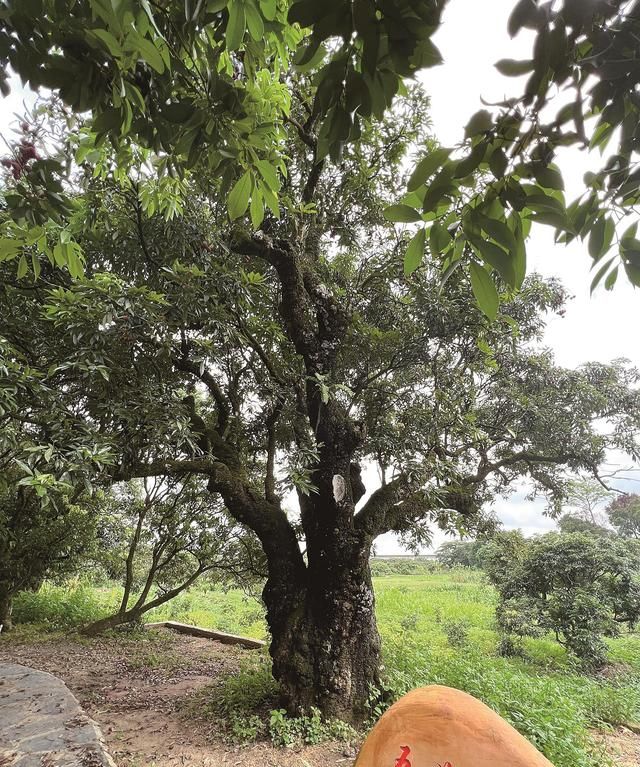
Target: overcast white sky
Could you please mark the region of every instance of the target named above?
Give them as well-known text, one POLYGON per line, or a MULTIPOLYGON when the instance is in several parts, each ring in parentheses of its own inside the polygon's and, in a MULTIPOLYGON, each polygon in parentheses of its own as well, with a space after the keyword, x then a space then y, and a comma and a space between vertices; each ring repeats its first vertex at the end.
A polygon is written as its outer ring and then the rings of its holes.
MULTIPOLYGON (((530 57, 530 37, 522 34, 512 41, 506 31, 507 19, 515 0, 451 0, 444 16, 444 23, 434 39, 445 59, 444 66, 425 71, 423 81, 431 97, 431 118, 436 137, 444 146, 452 146, 462 139, 464 127, 472 114, 483 107, 480 98, 491 101, 520 94, 520 81, 499 75, 493 64, 501 58, 523 59, 530 57)), ((625 357, 640 367, 640 294, 621 278, 612 293, 601 289, 590 297, 590 261, 585 244, 573 243, 568 247, 553 244, 552 230, 539 226, 533 230, 528 247, 530 269, 561 278, 573 296, 565 316, 550 320, 545 343, 554 350, 559 364, 573 367, 590 360, 607 362, 617 357, 625 357)), ((522 528, 527 535, 553 528, 555 523, 542 515, 543 503, 525 501, 526 489, 522 489, 507 500, 497 500, 495 510, 507 528, 522 528)), ((583 152, 571 150, 557 158, 567 181, 567 194, 570 199, 581 191, 582 178, 586 170, 598 166, 598 157, 589 157, 583 152)), ((21 111, 22 95, 18 89, 7 99, 0 99, 0 134, 5 134, 14 111, 21 111)), ((401 551, 393 536, 384 536, 377 543, 378 553, 393 553, 401 551)), ((366 471, 367 484, 376 482, 376 473, 366 471)), ((435 548, 444 538, 437 533, 434 540, 435 548)), ((630 483, 624 489, 636 490, 640 485, 630 483)))

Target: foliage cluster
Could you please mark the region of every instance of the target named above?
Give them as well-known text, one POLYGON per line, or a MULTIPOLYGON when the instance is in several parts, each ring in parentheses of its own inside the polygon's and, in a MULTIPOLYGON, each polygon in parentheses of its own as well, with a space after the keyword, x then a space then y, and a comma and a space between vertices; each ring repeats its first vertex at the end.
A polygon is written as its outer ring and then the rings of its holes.
POLYGON ((80 556, 94 545, 95 518, 91 504, 58 492, 38 493, 39 485, 33 486, 28 475, 18 481, 15 472, 7 472, 0 480, 0 623, 5 630, 12 628, 12 600, 19 591, 38 589, 46 577, 70 575, 78 567, 80 556))
POLYGON ((436 553, 439 563, 446 567, 468 567, 474 569, 478 569, 482 567, 482 555, 484 546, 487 541, 477 540, 471 541, 448 541, 442 544, 436 553))
POLYGON ((598 537, 578 533, 564 534, 551 533, 527 541, 517 531, 497 535, 487 547, 485 558, 486 572, 499 591, 501 601, 497 610, 498 624, 506 634, 521 636, 541 636, 550 632, 585 664, 595 667, 605 665, 607 648, 602 637, 618 636, 623 624, 633 628, 640 617, 640 548, 633 542, 611 539, 605 545, 598 537))
POLYGON ((418 557, 377 558, 373 557, 371 561, 371 572, 374 577, 380 577, 394 575, 425 575, 433 572, 438 569, 438 563, 433 561, 418 557))

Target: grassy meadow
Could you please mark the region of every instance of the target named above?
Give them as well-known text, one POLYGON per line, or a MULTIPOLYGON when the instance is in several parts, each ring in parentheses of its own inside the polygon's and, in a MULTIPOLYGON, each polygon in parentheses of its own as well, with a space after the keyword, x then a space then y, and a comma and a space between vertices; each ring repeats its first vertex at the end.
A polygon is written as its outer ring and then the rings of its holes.
MULTIPOLYGON (((396 696, 422 684, 439 683, 463 689, 485 701, 521 731, 558 767, 599 767, 608 763, 589 733, 591 729, 626 723, 640 723, 640 634, 626 635, 610 640, 610 666, 599 676, 587 676, 552 638, 525 640, 523 656, 503 657, 497 653, 499 637, 493 627, 496 593, 480 572, 464 570, 438 571, 429 572, 423 570, 411 575, 388 575, 375 578, 378 619, 383 641, 385 683, 396 696)), ((267 637, 260 602, 238 590, 223 592, 205 582, 146 616, 149 621, 172 619, 256 637, 267 637)), ((37 594, 25 593, 18 598, 14 613, 18 622, 44 624, 53 630, 70 628, 93 619, 117 603, 119 588, 74 584, 65 587, 46 585, 37 594)))

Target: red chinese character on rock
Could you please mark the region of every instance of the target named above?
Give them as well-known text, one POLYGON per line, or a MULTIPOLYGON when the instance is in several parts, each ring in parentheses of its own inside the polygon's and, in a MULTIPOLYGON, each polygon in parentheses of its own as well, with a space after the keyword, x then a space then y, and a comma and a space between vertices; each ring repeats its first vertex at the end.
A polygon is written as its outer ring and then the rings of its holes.
POLYGON ((401 746, 401 754, 399 758, 395 761, 395 767, 412 767, 411 763, 407 757, 410 753, 410 748, 407 746, 401 746))

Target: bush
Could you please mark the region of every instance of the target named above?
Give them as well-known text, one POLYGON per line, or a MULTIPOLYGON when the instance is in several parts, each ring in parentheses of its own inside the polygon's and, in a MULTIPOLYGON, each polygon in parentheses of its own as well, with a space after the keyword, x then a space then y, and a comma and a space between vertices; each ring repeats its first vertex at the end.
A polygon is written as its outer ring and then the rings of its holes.
POLYGON ((14 603, 14 618, 16 623, 34 623, 45 624, 56 629, 71 629, 96 620, 114 608, 113 596, 109 594, 102 595, 97 590, 79 582, 72 582, 64 586, 57 586, 46 583, 36 592, 27 591, 21 592, 16 596, 14 603))
POLYGON ((309 716, 297 717, 289 717, 284 709, 275 709, 270 712, 269 727, 270 737, 274 745, 290 747, 303 745, 315 745, 328 740, 350 741, 357 737, 357 733, 347 724, 339 720, 323 720, 318 709, 312 708, 309 716))
POLYGON ((448 621, 443 625, 443 629, 447 637, 448 642, 450 646, 457 648, 465 646, 468 642, 468 625, 466 621, 462 620, 448 621))
POLYGON ((373 577, 379 577, 399 575, 421 575, 430 574, 438 570, 438 563, 422 557, 396 557, 398 558, 378 559, 373 557, 370 564, 373 577))
POLYGON ((526 657, 526 654, 522 645, 522 644, 511 636, 507 635, 502 635, 496 647, 496 652, 498 656, 506 658, 522 658, 526 657))
POLYGON ((505 633, 520 636, 538 636, 550 632, 587 667, 600 668, 606 661, 606 646, 603 638, 617 636, 623 623, 633 626, 640 616, 640 559, 637 548, 630 542, 610 539, 605 546, 600 539, 591 535, 550 533, 530 542, 511 533, 499 535, 487 548, 486 567, 489 577, 498 589, 501 600, 496 613, 499 626, 505 633))

